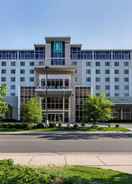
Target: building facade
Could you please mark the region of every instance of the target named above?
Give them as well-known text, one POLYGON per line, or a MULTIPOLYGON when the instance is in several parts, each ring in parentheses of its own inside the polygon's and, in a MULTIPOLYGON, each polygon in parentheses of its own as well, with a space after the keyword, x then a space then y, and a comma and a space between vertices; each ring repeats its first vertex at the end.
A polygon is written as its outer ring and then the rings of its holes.
POLYGON ((13 110, 9 118, 20 120, 21 118, 21 110, 22 104, 32 97, 36 95, 39 99, 43 108, 43 112, 47 111, 49 121, 77 122, 81 122, 82 114, 81 104, 87 95, 99 95, 100 93, 104 93, 112 100, 114 105, 113 110, 113 115, 116 120, 132 120, 132 50, 123 50, 125 49, 115 50, 110 49, 104 50, 83 50, 81 44, 71 44, 71 37, 47 37, 44 44, 35 44, 33 50, 0 50, 0 85, 6 83, 8 87, 8 93, 6 100, 13 110))

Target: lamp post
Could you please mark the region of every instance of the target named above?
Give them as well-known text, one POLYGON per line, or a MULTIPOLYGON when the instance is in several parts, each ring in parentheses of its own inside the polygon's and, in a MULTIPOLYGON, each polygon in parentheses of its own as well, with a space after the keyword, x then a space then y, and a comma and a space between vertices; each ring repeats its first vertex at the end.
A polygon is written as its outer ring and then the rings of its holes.
POLYGON ((45 84, 46 88, 45 95, 45 114, 46 112, 45 117, 45 123, 47 127, 48 125, 48 109, 47 102, 48 88, 47 82, 48 78, 48 71, 49 67, 47 65, 45 68, 45 84))

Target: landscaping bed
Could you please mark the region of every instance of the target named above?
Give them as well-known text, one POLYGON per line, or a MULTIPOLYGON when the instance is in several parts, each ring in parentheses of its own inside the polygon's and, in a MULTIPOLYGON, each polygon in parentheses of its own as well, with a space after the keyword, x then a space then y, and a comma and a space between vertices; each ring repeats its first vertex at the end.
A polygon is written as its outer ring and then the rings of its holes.
POLYGON ((3 184, 131 184, 132 182, 132 175, 110 170, 102 169, 90 167, 77 166, 67 167, 53 167, 33 168, 24 166, 14 165, 12 160, 2 160, 4 161, 0 161, 0 183, 3 184))

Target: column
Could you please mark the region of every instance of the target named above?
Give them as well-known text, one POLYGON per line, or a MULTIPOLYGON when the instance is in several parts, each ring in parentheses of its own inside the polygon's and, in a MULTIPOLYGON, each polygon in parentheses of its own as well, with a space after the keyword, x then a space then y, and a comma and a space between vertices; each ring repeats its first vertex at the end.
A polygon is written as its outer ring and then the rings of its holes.
POLYGON ((123 120, 123 107, 121 107, 120 112, 120 119, 123 120))

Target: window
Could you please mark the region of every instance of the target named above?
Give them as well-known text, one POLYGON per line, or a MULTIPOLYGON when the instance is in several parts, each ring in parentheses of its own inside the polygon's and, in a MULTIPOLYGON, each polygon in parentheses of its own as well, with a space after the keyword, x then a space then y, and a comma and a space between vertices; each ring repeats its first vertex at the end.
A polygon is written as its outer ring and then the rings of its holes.
POLYGON ((119 86, 117 85, 115 85, 115 90, 118 90, 119 88, 119 86))
POLYGON ((100 96, 100 93, 96 93, 96 96, 100 96))
POLYGON ((129 90, 129 86, 127 85, 125 85, 124 88, 125 90, 129 90))
POLYGON ((91 66, 91 62, 86 62, 86 66, 91 66))
POLYGON ((97 50, 99 51, 94 51, 94 59, 98 60, 100 59, 103 60, 101 59, 108 60, 106 59, 110 60, 111 58, 111 51, 101 50, 97 50))
POLYGON ((87 82, 91 82, 91 78, 89 77, 87 77, 86 80, 87 82))
POLYGON ((110 62, 105 62, 105 66, 110 66, 110 62))
POLYGON ((6 74, 6 69, 2 69, 1 72, 2 74, 6 74))
POLYGON ((98 85, 96 85, 96 90, 99 90, 100 88, 100 86, 98 85))
POLYGON ((105 70, 105 74, 110 74, 110 70, 105 70))
POLYGON ((30 77, 30 82, 34 82, 34 77, 30 77))
POLYGON ((14 96, 15 96, 15 93, 12 93, 9 95, 14 96))
POLYGON ((11 81, 14 82, 15 82, 15 77, 11 77, 11 81))
POLYGON ((127 77, 123 79, 125 80, 123 81, 128 82, 129 80, 129 78, 127 77))
POLYGON ((30 62, 30 66, 34 66, 34 62, 30 62))
POLYGON ((6 77, 2 77, 1 80, 3 82, 7 81, 6 80, 6 77))
POLYGON ((119 62, 115 62, 114 65, 115 66, 119 66, 119 62))
POLYGON ((125 93, 124 96, 129 96, 129 93, 125 93))
POLYGON ((106 80, 104 81, 109 82, 110 80, 110 78, 108 77, 104 79, 106 80))
POLYGON ((125 69, 124 72, 124 74, 129 74, 129 70, 127 69, 125 69))
POLYGON ((119 96, 119 93, 115 93, 115 96, 119 96))
POLYGON ((87 74, 91 74, 91 70, 89 69, 87 69, 86 72, 87 74))
POLYGON ((106 96, 110 96, 110 93, 106 93, 106 96))
POLYGON ((15 72, 15 69, 12 69, 11 72, 11 74, 15 74, 16 70, 15 72))
POLYGON ((97 69, 96 72, 96 74, 100 74, 100 70, 97 69))
POLYGON ((16 64, 15 60, 14 62, 13 60, 11 63, 11 66, 15 66, 16 64))
POLYGON ((30 71, 30 74, 34 74, 34 70, 32 68, 30 71))
POLYGON ((115 70, 115 72, 114 70, 115 74, 119 74, 119 70, 115 70))
POLYGON ((108 86, 107 84, 105 87, 106 90, 109 90, 110 88, 109 84, 108 86))
POLYGON ((21 61, 23 62, 20 62, 21 67, 22 66, 25 66, 25 62, 21 61))
POLYGON ((119 82, 119 78, 115 77, 115 82, 119 82))
POLYGON ((124 62, 124 66, 129 66, 129 62, 124 62))
POLYGON ((11 85, 10 87, 11 89, 15 89, 15 85, 11 85))
POLYGON ((100 62, 96 62, 96 66, 100 66, 100 62))
POLYGON ((6 62, 2 61, 2 66, 6 66, 6 62))
POLYGON ((100 82, 100 78, 96 77, 96 82, 100 82))
POLYGON ((20 72, 21 74, 25 74, 25 70, 23 69, 21 69, 20 72))
POLYGON ((20 79, 21 82, 24 82, 25 80, 24 76, 23 78, 22 76, 20 79))
POLYGON ((76 63, 78 62, 74 61, 71 63, 76 66, 78 64, 76 63))
POLYGON ((126 58, 126 60, 130 59, 130 52, 132 52, 128 50, 122 51, 124 50, 116 50, 114 51, 113 52, 113 59, 117 60, 117 59, 121 60, 125 60, 126 58))

